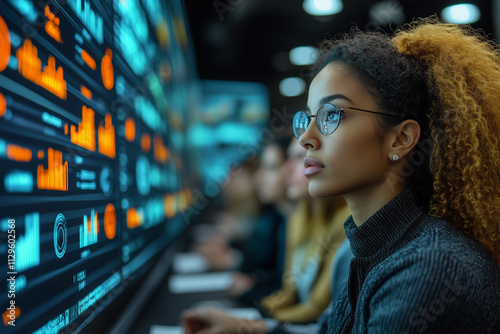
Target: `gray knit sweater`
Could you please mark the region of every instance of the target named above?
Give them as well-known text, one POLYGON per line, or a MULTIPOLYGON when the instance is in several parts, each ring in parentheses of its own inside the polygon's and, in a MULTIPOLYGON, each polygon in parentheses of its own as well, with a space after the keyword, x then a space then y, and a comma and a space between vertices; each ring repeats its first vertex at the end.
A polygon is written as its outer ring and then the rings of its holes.
POLYGON ((446 221, 428 216, 417 204, 413 192, 408 188, 378 211, 358 228, 351 217, 344 223, 354 256, 350 264, 348 284, 343 288, 328 320, 328 333, 495 333, 500 333, 500 274, 491 256, 480 244, 463 233, 446 221))

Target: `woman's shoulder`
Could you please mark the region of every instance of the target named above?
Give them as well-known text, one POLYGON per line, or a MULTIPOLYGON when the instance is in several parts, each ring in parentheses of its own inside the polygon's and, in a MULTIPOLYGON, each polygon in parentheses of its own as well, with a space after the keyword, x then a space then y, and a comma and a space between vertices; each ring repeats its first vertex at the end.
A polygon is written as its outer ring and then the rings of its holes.
POLYGON ((392 264, 400 269, 413 267, 428 268, 424 271, 430 275, 440 275, 447 272, 452 276, 466 276, 479 282, 494 281, 500 288, 500 274, 491 254, 477 241, 463 232, 446 220, 424 214, 415 222, 413 227, 403 237, 402 246, 382 262, 392 264))

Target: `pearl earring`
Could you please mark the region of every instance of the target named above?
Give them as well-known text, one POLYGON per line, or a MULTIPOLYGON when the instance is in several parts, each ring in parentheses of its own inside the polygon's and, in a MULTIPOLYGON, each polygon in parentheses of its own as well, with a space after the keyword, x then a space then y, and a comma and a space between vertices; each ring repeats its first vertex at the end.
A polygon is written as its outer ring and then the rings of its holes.
POLYGON ((397 161, 399 158, 400 157, 396 154, 395 153, 392 157, 393 162, 394 161, 397 161))

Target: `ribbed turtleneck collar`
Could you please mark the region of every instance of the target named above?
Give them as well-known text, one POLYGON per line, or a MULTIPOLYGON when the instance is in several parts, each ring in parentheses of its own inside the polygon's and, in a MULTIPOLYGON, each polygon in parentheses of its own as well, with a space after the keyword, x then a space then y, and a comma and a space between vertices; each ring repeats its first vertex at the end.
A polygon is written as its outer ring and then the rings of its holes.
POLYGON ((347 237, 349 240, 353 254, 357 257, 369 257, 374 255, 385 246, 394 242, 398 239, 407 228, 412 223, 424 212, 418 205, 415 195, 408 187, 380 209, 361 225, 357 227, 351 215, 344 225, 347 237))

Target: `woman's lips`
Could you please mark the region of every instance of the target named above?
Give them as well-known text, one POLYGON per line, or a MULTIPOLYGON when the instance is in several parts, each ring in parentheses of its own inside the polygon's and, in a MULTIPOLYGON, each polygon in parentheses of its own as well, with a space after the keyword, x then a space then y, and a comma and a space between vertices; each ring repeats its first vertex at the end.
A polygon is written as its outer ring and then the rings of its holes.
POLYGON ((313 175, 319 173, 324 167, 325 166, 318 161, 313 158, 309 157, 305 157, 307 158, 304 158, 304 164, 305 168, 304 175, 307 176, 313 175))

